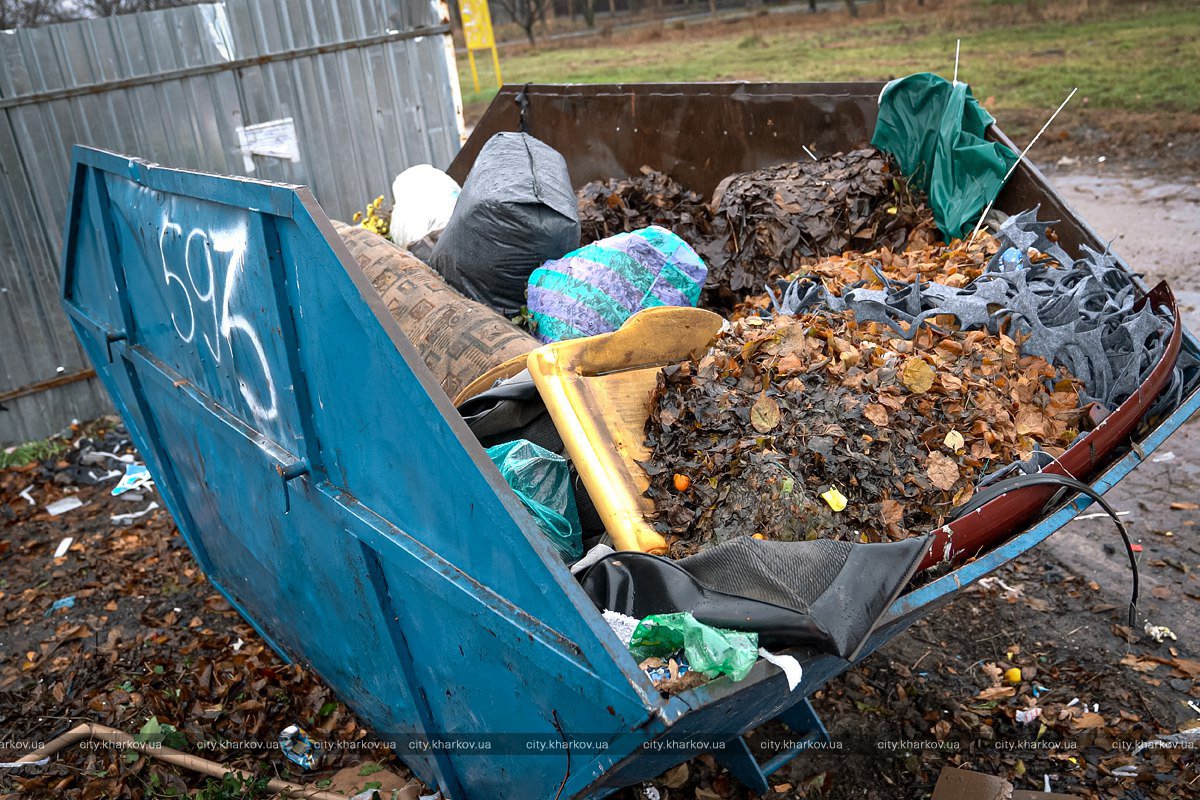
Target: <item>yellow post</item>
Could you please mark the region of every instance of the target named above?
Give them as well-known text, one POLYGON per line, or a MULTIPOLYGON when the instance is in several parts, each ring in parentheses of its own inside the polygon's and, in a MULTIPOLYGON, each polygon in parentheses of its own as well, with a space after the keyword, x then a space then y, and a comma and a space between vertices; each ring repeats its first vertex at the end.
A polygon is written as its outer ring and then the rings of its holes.
POLYGON ((502 78, 500 64, 498 56, 498 51, 493 41, 491 49, 497 84, 501 89, 504 84, 502 78))
POLYGON ((490 49, 498 85, 503 86, 497 49, 495 43, 488 0, 459 0, 465 38, 475 91, 479 91, 478 75, 474 55, 475 50, 490 49))
POLYGON ((477 94, 480 90, 480 88, 474 52, 472 49, 468 48, 468 54, 470 69, 472 75, 474 90, 477 94))

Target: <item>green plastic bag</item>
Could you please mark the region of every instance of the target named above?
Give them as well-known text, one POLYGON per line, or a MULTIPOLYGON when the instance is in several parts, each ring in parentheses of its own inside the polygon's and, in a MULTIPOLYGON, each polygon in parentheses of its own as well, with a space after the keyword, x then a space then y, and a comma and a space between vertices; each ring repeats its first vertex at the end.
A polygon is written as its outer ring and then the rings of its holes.
POLYGON ((1019 157, 1009 147, 984 139, 985 130, 996 120, 977 102, 966 83, 953 83, 931 73, 917 73, 889 83, 881 93, 879 113, 871 144, 895 157, 903 173, 918 188, 926 192, 937 226, 947 241, 970 233, 987 205, 993 201, 1003 185, 1005 175, 1019 157))
POLYGON ((582 529, 572 488, 569 467, 564 458, 529 441, 521 439, 488 448, 486 452, 510 486, 534 516, 540 529, 544 532, 565 560, 575 561, 582 557, 582 529))
POLYGON ((744 679, 758 658, 758 634, 716 628, 698 621, 688 612, 646 616, 634 630, 629 646, 630 652, 639 662, 653 656, 668 657, 682 648, 691 669, 700 671, 710 679, 726 673, 735 682, 744 679))

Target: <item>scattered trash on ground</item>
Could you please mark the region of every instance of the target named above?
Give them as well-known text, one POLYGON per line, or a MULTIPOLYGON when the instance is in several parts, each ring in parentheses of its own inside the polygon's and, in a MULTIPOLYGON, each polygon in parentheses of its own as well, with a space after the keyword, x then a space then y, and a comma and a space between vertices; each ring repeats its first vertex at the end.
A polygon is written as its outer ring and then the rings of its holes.
POLYGON ((140 511, 111 515, 110 519, 114 524, 126 525, 135 520, 139 519, 160 507, 156 501, 152 501, 146 508, 140 511))
POLYGON ((76 495, 70 495, 48 503, 45 507, 50 516, 58 516, 75 510, 85 505, 76 495))
POLYGON ((71 595, 55 600, 44 616, 50 616, 56 611, 63 609, 69 609, 75 606, 76 599, 76 595, 71 595))
POLYGON ((278 742, 281 752, 291 761, 308 770, 316 768, 319 762, 321 750, 318 744, 310 739, 306 731, 295 724, 282 729, 278 737, 278 742))
POLYGON ((111 491, 112 496, 118 496, 131 491, 136 491, 147 488, 153 484, 153 479, 147 467, 143 464, 130 463, 126 468, 124 475, 111 491))
POLYGON ((1146 621, 1144 628, 1144 633, 1158 643, 1162 643, 1168 639, 1174 641, 1178 638, 1174 632, 1169 628, 1165 626, 1154 625, 1150 621, 1146 621))

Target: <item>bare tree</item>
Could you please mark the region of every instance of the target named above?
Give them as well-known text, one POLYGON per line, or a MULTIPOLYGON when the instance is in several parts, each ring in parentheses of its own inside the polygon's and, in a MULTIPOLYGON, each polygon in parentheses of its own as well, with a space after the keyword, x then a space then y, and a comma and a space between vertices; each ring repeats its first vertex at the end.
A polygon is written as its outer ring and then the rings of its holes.
POLYGON ((0 30, 7 30, 30 27, 60 21, 67 18, 62 12, 60 0, 0 0, 0 30))
POLYGON ((519 25, 526 34, 531 44, 535 43, 534 26, 540 21, 545 24, 545 9, 549 0, 496 0, 496 4, 515 22, 519 25))
POLYGON ((189 5, 209 0, 0 0, 0 30, 30 27, 82 18, 103 17, 189 5))
POLYGON ((73 6, 77 11, 79 16, 88 17, 105 17, 151 10, 178 7, 194 4, 203 0, 78 0, 73 6))

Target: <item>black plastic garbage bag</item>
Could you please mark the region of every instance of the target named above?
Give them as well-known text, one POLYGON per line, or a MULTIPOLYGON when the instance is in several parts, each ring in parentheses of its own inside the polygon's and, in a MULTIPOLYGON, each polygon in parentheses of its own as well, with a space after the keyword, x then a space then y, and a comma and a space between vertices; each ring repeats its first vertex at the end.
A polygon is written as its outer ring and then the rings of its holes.
POLYGON ((582 586, 597 606, 641 619, 650 614, 689 611, 699 621, 718 627, 757 632, 764 647, 808 646, 849 659, 854 658, 884 613, 912 576, 928 546, 929 537, 915 537, 898 542, 862 544, 820 539, 802 542, 774 542, 742 537, 677 561, 637 552, 617 552, 603 558, 580 576, 582 586))
POLYGON ((577 204, 565 161, 557 151, 526 133, 498 133, 485 144, 469 174, 450 219, 433 248, 430 264, 448 283, 465 295, 509 317, 517 315, 525 302, 526 286, 530 273, 545 261, 561 257, 580 245, 580 227, 577 204))

